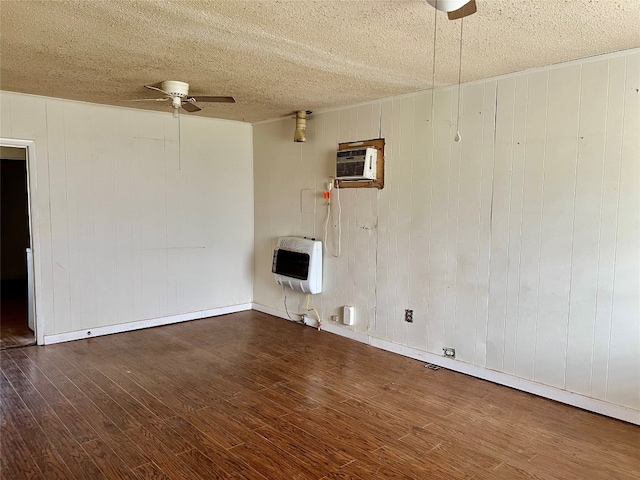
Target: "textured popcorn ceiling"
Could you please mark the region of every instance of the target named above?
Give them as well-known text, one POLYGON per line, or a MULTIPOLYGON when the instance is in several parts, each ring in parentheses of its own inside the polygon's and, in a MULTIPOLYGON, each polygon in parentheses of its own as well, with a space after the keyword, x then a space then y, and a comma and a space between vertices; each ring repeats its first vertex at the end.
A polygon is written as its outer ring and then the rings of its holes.
MULTIPOLYGON (((171 111, 168 102, 131 103, 126 100, 156 96, 141 86, 169 79, 190 82, 190 94, 235 95, 238 104, 203 104, 202 116, 252 121, 282 116, 299 109, 316 110, 431 88, 434 9, 423 0, 155 1, 0 1, 0 89, 107 104, 171 111)), ((464 20, 463 82, 640 46, 640 0, 477 0, 478 13, 464 20)), ((457 83, 460 21, 448 21, 444 12, 438 12, 436 85, 457 83)))

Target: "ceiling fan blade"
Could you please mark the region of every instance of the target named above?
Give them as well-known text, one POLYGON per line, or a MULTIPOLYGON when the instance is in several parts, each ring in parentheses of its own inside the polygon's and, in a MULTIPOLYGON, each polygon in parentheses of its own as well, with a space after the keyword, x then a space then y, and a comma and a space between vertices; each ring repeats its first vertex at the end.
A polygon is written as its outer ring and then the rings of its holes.
POLYGON ((129 100, 127 101, 134 102, 140 102, 151 101, 162 102, 170 100, 169 96, 164 98, 145 99, 137 99, 129 100))
POLYGON ((473 14, 477 12, 477 8, 475 0, 471 0, 471 1, 463 6, 457 10, 452 11, 448 12, 448 16, 449 20, 456 20, 473 14))
POLYGON ((201 110, 201 108, 196 105, 193 101, 187 100, 189 101, 184 101, 182 104, 182 108, 191 113, 196 112, 201 110))
POLYGON ((158 91, 164 94, 165 95, 170 96, 170 94, 166 92, 157 86, 153 85, 144 85, 144 87, 153 90, 158 91))
POLYGON ((198 96, 194 97, 189 97, 194 99, 194 101, 202 103, 236 103, 234 97, 228 96, 198 96))

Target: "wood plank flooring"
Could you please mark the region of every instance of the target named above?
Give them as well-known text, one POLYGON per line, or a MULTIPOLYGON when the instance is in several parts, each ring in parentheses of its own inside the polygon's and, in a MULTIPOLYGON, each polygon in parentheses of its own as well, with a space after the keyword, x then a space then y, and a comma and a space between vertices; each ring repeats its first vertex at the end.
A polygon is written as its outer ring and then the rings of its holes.
POLYGON ((446 370, 430 371, 420 362, 256 312, 245 312, 216 318, 49 346, 1 351, 0 477, 4 479, 367 479, 637 479, 640 475, 640 427, 634 426, 446 370))

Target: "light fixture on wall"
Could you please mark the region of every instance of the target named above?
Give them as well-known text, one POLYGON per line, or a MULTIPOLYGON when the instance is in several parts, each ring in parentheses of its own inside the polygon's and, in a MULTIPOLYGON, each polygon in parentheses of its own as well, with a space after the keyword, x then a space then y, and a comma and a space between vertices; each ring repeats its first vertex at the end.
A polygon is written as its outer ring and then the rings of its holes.
POLYGON ((308 110, 306 111, 301 110, 296 112, 296 117, 295 115, 296 123, 294 135, 294 142, 306 142, 306 127, 307 115, 310 115, 312 112, 308 110))

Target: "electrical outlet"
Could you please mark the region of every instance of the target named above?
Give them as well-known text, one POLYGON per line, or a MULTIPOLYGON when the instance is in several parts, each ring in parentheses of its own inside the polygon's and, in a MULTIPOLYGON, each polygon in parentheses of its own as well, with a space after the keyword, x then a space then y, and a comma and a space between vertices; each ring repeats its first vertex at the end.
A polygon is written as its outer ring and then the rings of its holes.
POLYGON ((412 323, 413 323, 413 310, 411 309, 405 309, 405 322, 412 323))
POLYGON ((444 356, 447 357, 451 358, 455 358, 455 348, 448 347, 444 347, 443 350, 444 356))

